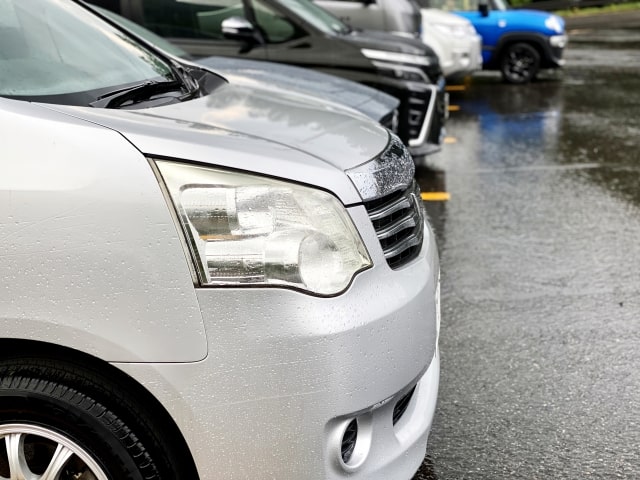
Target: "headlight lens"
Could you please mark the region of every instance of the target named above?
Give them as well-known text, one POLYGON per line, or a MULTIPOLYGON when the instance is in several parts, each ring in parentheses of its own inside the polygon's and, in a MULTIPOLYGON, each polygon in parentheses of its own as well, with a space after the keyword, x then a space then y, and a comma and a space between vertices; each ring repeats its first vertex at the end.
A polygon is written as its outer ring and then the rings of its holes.
POLYGON ((335 295, 345 290, 356 273, 373 265, 362 241, 343 205, 333 196, 323 191, 262 177, 213 169, 201 166, 158 160, 157 165, 176 209, 196 264, 202 286, 234 286, 251 285, 295 287, 319 295, 335 295))
POLYGON ((380 74, 386 76, 393 78, 416 82, 423 82, 430 83, 428 76, 419 68, 417 67, 391 63, 387 63, 374 61, 372 63, 380 74))
POLYGON ((466 25, 455 25, 443 23, 435 23, 431 25, 444 34, 453 36, 458 37, 463 37, 468 34, 468 30, 466 25))
POLYGON ((564 29, 563 21, 559 17, 555 15, 550 15, 552 16, 547 17, 544 23, 547 28, 557 33, 562 33, 564 29))
POLYGON ((367 49, 362 49, 361 51, 365 57, 374 60, 387 62, 411 64, 425 66, 430 66, 434 61, 429 57, 425 55, 418 55, 387 51, 367 49))

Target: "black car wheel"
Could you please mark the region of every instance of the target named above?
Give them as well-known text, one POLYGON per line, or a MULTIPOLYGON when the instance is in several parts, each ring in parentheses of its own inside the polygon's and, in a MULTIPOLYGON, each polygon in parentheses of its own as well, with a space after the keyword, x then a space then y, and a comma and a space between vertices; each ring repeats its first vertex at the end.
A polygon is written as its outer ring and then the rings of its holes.
POLYGON ((149 439, 157 438, 151 427, 131 419, 145 417, 134 402, 121 402, 123 392, 113 390, 113 396, 97 400, 77 386, 87 383, 88 379, 67 370, 57 369, 55 365, 19 364, 2 361, 0 365, 0 441, 5 443, 0 448, 0 479, 59 480, 112 480, 175 479, 180 477, 165 461, 161 446, 149 439), (126 423, 114 410, 131 412, 126 423))
POLYGON ((504 81, 514 84, 523 84, 532 81, 536 76, 540 68, 540 56, 536 48, 527 43, 516 43, 507 47, 503 53, 501 59, 501 70, 504 81))

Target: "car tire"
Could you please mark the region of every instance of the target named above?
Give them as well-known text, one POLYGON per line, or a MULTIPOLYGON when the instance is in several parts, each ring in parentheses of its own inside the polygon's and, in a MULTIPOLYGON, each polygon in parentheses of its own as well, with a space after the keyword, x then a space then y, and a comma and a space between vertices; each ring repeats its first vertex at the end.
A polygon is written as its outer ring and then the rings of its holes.
POLYGON ((534 80, 540 69, 540 55, 536 48, 530 44, 521 42, 508 45, 502 54, 500 61, 502 77, 505 82, 513 84, 524 84, 534 80))
POLYGON ((113 410, 123 410, 121 391, 113 398, 96 399, 75 385, 89 385, 91 381, 102 381, 85 374, 79 375, 65 368, 57 368, 55 364, 39 365, 37 360, 27 364, 3 361, 0 364, 0 439, 5 443, 0 448, 0 478, 68 480, 119 480, 176 479, 181 477, 168 466, 160 465, 165 459, 159 453, 160 445, 146 445, 141 439, 149 439, 157 436, 140 422, 129 423, 131 419, 146 417, 133 401, 127 400, 125 408, 129 411, 127 423, 113 410), (161 463, 153 455, 154 450, 161 463))

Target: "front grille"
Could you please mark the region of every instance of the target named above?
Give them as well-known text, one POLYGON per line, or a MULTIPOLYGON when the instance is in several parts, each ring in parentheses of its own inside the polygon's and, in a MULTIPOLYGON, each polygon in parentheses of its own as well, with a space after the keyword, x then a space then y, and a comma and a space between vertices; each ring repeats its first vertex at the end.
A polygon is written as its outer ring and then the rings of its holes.
POLYGON ((406 411, 413 395, 415 390, 415 385, 411 390, 400 399, 396 404, 394 408, 393 415, 393 425, 396 425, 398 421, 399 421, 406 411))
POLYGON ((396 269, 406 264, 418 256, 422 245, 424 233, 424 213, 418 184, 414 181, 410 187, 403 191, 397 191, 379 199, 365 203, 365 205, 383 250, 387 262, 391 268, 396 269))
POLYGON ((418 139, 421 135, 424 123, 428 112, 428 108, 431 98, 432 93, 431 90, 425 90, 420 92, 416 91, 411 91, 408 98, 407 113, 407 121, 408 125, 409 139, 414 140, 418 139))

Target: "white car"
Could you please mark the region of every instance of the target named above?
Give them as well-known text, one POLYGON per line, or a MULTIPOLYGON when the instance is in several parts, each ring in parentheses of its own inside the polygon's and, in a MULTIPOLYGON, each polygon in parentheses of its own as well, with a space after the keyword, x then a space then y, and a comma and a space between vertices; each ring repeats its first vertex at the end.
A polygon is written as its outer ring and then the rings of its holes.
POLYGON ((423 461, 437 397, 439 377, 439 264, 436 244, 415 183, 413 159, 397 136, 361 113, 293 92, 236 84, 198 64, 177 60, 104 21, 80 2, 69 0, 0 0, 0 443, 0 478, 16 480, 198 480, 270 479, 287 480, 410 480, 423 461))
POLYGON ((433 7, 441 6, 432 3, 443 3, 441 0, 352 0, 313 0, 319 5, 355 28, 386 31, 400 36, 421 38, 424 44, 431 48, 438 57, 442 72, 447 79, 459 78, 482 68, 482 46, 481 39, 470 22, 455 15, 433 7))
POLYGON ((457 15, 435 8, 421 9, 422 19, 422 28, 421 35, 422 41, 433 49, 438 55, 443 73, 447 79, 456 80, 482 69, 482 39, 477 33, 471 22, 457 15))

